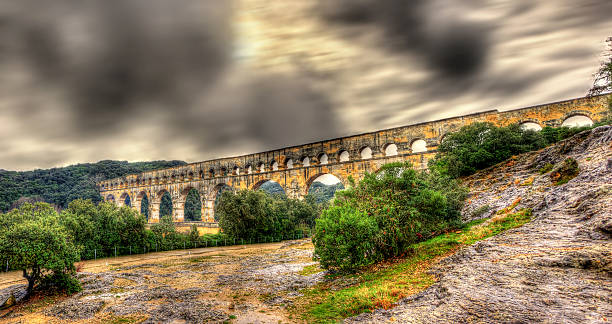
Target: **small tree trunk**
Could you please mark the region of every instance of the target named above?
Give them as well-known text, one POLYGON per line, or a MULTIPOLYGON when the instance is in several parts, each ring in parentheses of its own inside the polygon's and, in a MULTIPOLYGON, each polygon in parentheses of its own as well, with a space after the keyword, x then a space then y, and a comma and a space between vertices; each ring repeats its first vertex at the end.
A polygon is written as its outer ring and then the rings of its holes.
POLYGON ((28 274, 26 269, 23 269, 23 277, 27 279, 28 280, 27 293, 26 297, 27 299, 30 295, 34 287, 35 281, 34 270, 31 275, 28 274))

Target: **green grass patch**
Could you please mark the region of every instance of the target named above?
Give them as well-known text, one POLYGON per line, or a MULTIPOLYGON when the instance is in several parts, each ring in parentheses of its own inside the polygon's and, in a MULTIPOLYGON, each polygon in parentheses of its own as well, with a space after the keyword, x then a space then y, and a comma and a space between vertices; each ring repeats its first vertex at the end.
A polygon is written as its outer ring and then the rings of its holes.
POLYGON ((320 268, 318 264, 314 264, 305 267, 298 273, 301 275, 306 276, 314 274, 325 271, 325 270, 320 268))
POLYGON ((356 274, 342 276, 336 275, 329 275, 330 279, 334 279, 303 290, 303 295, 292 307, 295 312, 300 314, 301 319, 307 322, 326 323, 334 323, 348 317, 353 316, 379 308, 389 309, 400 299, 423 291, 436 282, 435 277, 427 273, 428 269, 445 257, 454 254, 460 247, 470 245, 476 242, 498 234, 509 229, 518 227, 528 222, 531 216, 531 209, 524 209, 514 213, 499 214, 487 220, 479 220, 468 223, 462 229, 440 235, 412 246, 405 256, 384 264, 370 267, 356 274), (356 282, 348 287, 336 289, 333 284, 338 281, 356 282))

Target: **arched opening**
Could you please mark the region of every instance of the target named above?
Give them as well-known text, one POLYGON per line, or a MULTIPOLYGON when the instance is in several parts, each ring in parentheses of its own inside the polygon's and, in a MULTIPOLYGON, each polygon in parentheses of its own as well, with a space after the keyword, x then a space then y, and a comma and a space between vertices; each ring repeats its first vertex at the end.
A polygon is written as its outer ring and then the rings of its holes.
POLYGON ((263 172, 267 171, 265 169, 265 165, 264 163, 260 163, 258 167, 259 172, 263 173, 263 172))
POLYGON ((368 159, 372 158, 372 149, 369 147, 365 147, 361 149, 360 152, 361 159, 368 159))
POLYGON ((305 167, 309 167, 310 165, 310 161, 309 157, 304 157, 302 160, 302 166, 305 167))
POLYGON ((107 194, 106 201, 109 202, 113 202, 113 203, 115 202, 115 198, 114 195, 110 194, 108 196, 107 194))
POLYGON ((144 216, 147 221, 149 220, 149 200, 147 195, 145 191, 141 192, 139 196, 140 204, 140 213, 144 216))
POLYGON ((345 188, 343 184, 339 178, 331 174, 320 174, 312 177, 308 182, 308 187, 307 194, 314 197, 315 200, 319 203, 327 202, 333 199, 334 195, 337 190, 341 190, 345 188))
POLYGON ((223 167, 222 167, 220 171, 221 172, 221 176, 227 176, 228 170, 227 172, 227 168, 223 167))
POLYGON ((292 159, 288 159, 286 163, 286 168, 288 169, 292 169, 294 167, 293 162, 293 160, 292 159))
POLYGON ((123 200, 124 206, 132 207, 130 206, 132 206, 131 201, 131 199, 129 195, 126 195, 124 199, 123 200))
POLYGON ((208 174, 209 174, 209 178, 214 178, 215 174, 214 169, 210 168, 212 169, 209 169, 208 174))
POLYGON ((412 142, 411 147, 412 153, 426 152, 427 150, 427 145, 425 141, 421 139, 419 139, 412 142))
POLYGON ((328 158, 327 154, 323 153, 319 155, 319 162, 321 165, 325 165, 328 164, 328 158))
POLYGON ((214 198, 214 221, 216 222, 218 221, 217 210, 217 206, 218 206, 221 195, 226 191, 232 191, 233 189, 229 185, 222 183, 224 184, 217 184, 213 190, 212 194, 214 198))
POLYGON ((275 161, 273 161, 271 165, 271 170, 274 171, 278 171, 278 163, 275 161))
POLYGON ((285 191, 284 190, 280 184, 272 180, 265 180, 260 182, 254 186, 254 190, 261 190, 271 195, 286 195, 285 191))
POLYGON ((339 155, 339 162, 347 162, 351 159, 350 158, 348 151, 344 150, 339 155))
POLYGON ((172 198, 169 192, 165 191, 164 192, 161 199, 160 206, 160 218, 164 216, 170 215, 171 217, 173 214, 173 205, 172 198))
POLYGON ((253 173, 252 166, 250 165, 248 165, 246 169, 247 169, 247 174, 251 174, 253 173))
POLYGON ((594 124, 593 123, 592 119, 586 116, 582 115, 575 115, 565 119, 562 124, 562 126, 569 127, 580 127, 591 126, 594 124))
POLYGON ((236 175, 240 175, 240 168, 237 166, 235 166, 234 169, 233 174, 236 175))
POLYGON ((184 211, 184 217, 185 221, 202 221, 202 205, 199 193, 197 189, 193 188, 188 191, 185 202, 184 211))
POLYGON ((523 130, 541 131, 542 129, 542 127, 538 124, 534 122, 525 122, 520 124, 520 128, 523 130))
POLYGON ((387 145, 386 146, 384 150, 386 156, 394 156, 398 155, 398 149, 396 144, 392 143, 387 145))

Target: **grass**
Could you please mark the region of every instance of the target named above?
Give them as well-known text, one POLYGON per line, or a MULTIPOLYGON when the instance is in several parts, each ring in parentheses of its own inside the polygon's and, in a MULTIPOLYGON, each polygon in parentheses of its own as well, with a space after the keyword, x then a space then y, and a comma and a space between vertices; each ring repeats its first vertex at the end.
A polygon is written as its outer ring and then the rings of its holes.
POLYGON ((456 252, 460 247, 470 245, 509 229, 518 227, 528 222, 531 216, 531 209, 523 209, 514 213, 510 213, 511 209, 504 209, 508 212, 498 214, 487 220, 480 220, 469 223, 460 230, 443 234, 412 246, 407 256, 383 264, 368 268, 359 273, 342 277, 329 275, 331 280, 322 283, 302 291, 303 295, 292 307, 306 322, 327 323, 334 323, 348 317, 371 311, 377 308, 391 309, 399 299, 421 292, 436 282, 436 278, 427 273, 430 268, 442 259, 456 252), (353 281, 357 283, 348 287, 335 289, 334 282, 339 280, 353 281))
POLYGON ((306 276, 318 273, 324 271, 324 269, 321 269, 318 264, 314 264, 305 267, 298 273, 301 275, 306 276))

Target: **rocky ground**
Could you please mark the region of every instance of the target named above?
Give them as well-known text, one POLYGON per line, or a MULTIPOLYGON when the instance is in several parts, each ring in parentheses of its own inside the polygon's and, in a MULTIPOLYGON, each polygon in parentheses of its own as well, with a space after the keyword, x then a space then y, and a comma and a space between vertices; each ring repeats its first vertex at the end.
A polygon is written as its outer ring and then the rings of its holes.
MULTIPOLYGON (((299 294, 300 289, 311 286, 323 278, 323 273, 304 275, 298 274, 304 267, 312 264, 312 246, 307 239, 282 243, 249 246, 239 249, 219 249, 209 252, 205 249, 194 250, 190 256, 158 258, 152 261, 145 258, 127 263, 118 262, 114 266, 111 259, 110 269, 96 272, 80 272, 84 290, 76 295, 46 303, 27 303, 10 311, 0 322, 15 323, 48 323, 72 321, 90 323, 115 321, 153 323, 211 323, 229 321, 233 323, 268 323, 291 322, 291 316, 284 310, 299 294)), ((6 293, 18 285, 1 290, 6 293)))
POLYGON ((471 197, 464 214, 466 218, 490 216, 498 210, 514 205, 516 210, 523 208, 533 208, 533 220, 528 224, 475 244, 442 261, 434 270, 438 282, 422 293, 401 300, 394 309, 381 310, 351 318, 347 322, 450 323, 489 323, 493 322, 514 323, 604 323, 612 320, 612 127, 604 126, 540 151, 523 155, 474 175, 465 181, 471 190, 471 197), (556 171, 567 157, 576 158, 580 170, 577 176, 565 184, 555 185, 556 171), (483 214, 473 212, 486 205, 490 206, 489 211, 483 214), (549 172, 545 166, 549 163, 555 166, 549 172))

